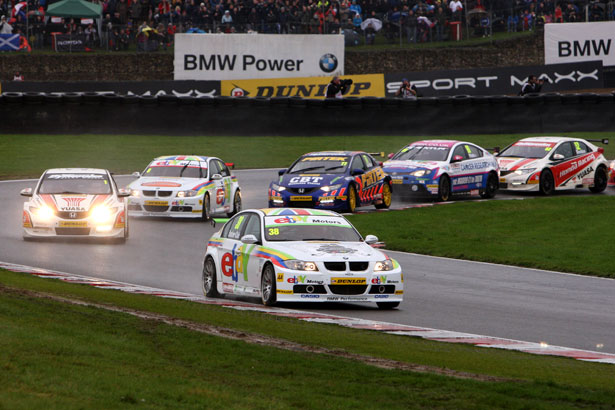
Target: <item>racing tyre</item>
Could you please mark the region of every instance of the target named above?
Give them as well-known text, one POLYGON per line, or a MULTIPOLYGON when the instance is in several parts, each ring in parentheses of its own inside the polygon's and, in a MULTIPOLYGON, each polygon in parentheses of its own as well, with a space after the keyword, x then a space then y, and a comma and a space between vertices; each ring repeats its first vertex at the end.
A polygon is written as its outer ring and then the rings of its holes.
POLYGON ((201 219, 204 221, 208 221, 211 217, 211 208, 210 197, 208 193, 206 193, 203 199, 203 204, 202 215, 201 219))
POLYGON ((440 178, 437 197, 438 201, 442 202, 446 202, 450 199, 450 195, 451 187, 450 178, 446 175, 444 175, 440 177, 440 178))
POLYGON ((233 208, 232 212, 228 213, 227 214, 228 218, 233 216, 242 210, 242 208, 241 195, 239 190, 236 190, 234 197, 233 204, 233 208))
POLYGON ((354 213, 357 203, 357 196, 356 189, 353 185, 349 185, 348 190, 347 205, 347 209, 350 213, 354 213))
POLYGON ((607 186, 608 182, 608 178, 607 173, 604 167, 600 167, 595 171, 594 182, 594 186, 588 189, 593 193, 599 193, 605 190, 607 186))
POLYGON ((378 209, 386 209, 390 207, 392 200, 392 196, 391 187, 389 183, 385 182, 383 186, 382 197, 382 203, 374 205, 378 209))
POLYGON ((542 171, 540 176, 539 191, 543 195, 552 195, 555 189, 555 185, 553 175, 549 168, 542 171))
POLYGON ((267 264, 264 269, 262 274, 261 281, 261 293, 262 303, 267 306, 273 306, 276 302, 276 289, 275 274, 273 266, 269 264, 267 264))
POLYGON ((386 310, 388 310, 396 308, 399 306, 400 302, 376 302, 377 305, 379 309, 386 310))
POLYGON ((497 175, 491 172, 488 176, 487 183, 485 189, 481 194, 481 197, 487 199, 493 198, 495 196, 498 189, 499 183, 497 175))
POLYGON ((203 294, 207 297, 219 297, 220 295, 217 290, 217 281, 215 264, 212 258, 208 257, 205 262, 203 269, 202 280, 203 294))

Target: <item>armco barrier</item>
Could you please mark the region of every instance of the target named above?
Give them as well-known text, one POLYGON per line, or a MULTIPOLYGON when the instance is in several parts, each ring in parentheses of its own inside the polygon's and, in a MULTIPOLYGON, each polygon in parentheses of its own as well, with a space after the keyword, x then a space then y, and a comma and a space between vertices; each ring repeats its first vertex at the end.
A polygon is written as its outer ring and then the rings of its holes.
POLYGON ((106 93, 56 93, 50 94, 30 92, 26 93, 5 93, 0 96, 0 133, 63 133, 197 135, 278 135, 282 136, 343 135, 439 135, 528 132, 549 134, 572 131, 615 131, 615 94, 535 94, 522 97, 501 95, 481 96, 424 97, 417 100, 401 100, 372 97, 326 100, 279 97, 271 98, 196 97, 167 95, 153 96, 124 96, 106 93))

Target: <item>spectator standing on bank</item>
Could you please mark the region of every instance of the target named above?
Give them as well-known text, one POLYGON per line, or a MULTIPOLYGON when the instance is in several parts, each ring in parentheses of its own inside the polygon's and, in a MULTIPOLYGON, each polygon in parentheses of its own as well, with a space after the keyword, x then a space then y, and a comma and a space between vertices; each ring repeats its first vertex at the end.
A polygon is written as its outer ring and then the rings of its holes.
POLYGON ((528 77, 528 81, 523 84, 520 92, 519 93, 521 96, 532 93, 539 93, 541 90, 542 85, 544 84, 544 80, 539 80, 535 75, 531 75, 528 77))
POLYGON ((18 71, 14 74, 13 81, 24 81, 24 78, 22 74, 18 71))
POLYGON ((97 33, 96 28, 92 25, 94 24, 89 24, 86 28, 85 30, 86 44, 89 48, 93 46, 95 42, 97 37, 97 33))
POLYGON ((13 30, 13 27, 6 21, 6 17, 3 15, 0 19, 0 34, 12 34, 13 30))
POLYGON ((463 6, 460 0, 453 0, 449 3, 449 7, 451 11, 452 15, 452 21, 461 21, 461 13, 463 9, 463 6))
POLYGON ((435 29, 436 27, 436 41, 444 41, 444 31, 446 26, 447 14, 440 5, 434 15, 434 21, 436 24, 435 29))

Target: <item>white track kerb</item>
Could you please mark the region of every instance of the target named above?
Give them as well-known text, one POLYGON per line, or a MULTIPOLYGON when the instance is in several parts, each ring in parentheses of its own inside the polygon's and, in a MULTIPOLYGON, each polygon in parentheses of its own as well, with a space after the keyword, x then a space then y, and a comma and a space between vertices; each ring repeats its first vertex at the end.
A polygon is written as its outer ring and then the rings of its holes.
POLYGON ((212 299, 191 294, 95 278, 15 264, 0 262, 0 268, 15 272, 30 274, 43 278, 58 279, 68 283, 85 284, 104 289, 114 289, 137 294, 144 294, 168 298, 187 300, 199 303, 217 305, 238 310, 246 310, 293 318, 310 322, 334 324, 341 326, 357 329, 372 330, 394 335, 419 337, 433 341, 470 344, 476 346, 513 350, 533 354, 558 356, 572 358, 584 361, 615 364, 615 354, 605 353, 555 346, 539 343, 528 342, 450 331, 404 325, 332 315, 268 307, 244 302, 219 299, 212 299))

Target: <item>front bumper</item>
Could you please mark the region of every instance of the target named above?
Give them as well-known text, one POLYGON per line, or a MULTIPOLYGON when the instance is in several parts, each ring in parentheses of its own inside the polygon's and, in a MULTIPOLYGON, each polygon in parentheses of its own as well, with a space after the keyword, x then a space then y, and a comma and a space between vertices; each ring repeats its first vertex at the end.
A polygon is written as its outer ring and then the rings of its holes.
POLYGON ((516 191, 521 192, 533 192, 539 190, 540 180, 540 173, 529 175, 521 175, 511 174, 500 177, 499 182, 499 189, 504 190, 516 191))
POLYGON ((116 213, 108 222, 100 223, 94 222, 91 218, 87 218, 78 220, 65 219, 54 217, 44 221, 39 219, 28 211, 23 210, 23 235, 25 238, 64 237, 75 237, 120 238, 124 237, 125 224, 126 224, 124 212, 123 210, 116 213))
POLYGON ((176 198, 165 200, 158 199, 154 200, 148 200, 132 197, 128 199, 128 210, 130 216, 142 216, 192 218, 201 218, 203 206, 203 201, 202 197, 184 198, 176 198))
POLYGON ((347 199, 346 195, 333 195, 320 191, 306 195, 302 195, 276 191, 269 189, 269 207, 287 207, 310 208, 316 208, 332 210, 341 210, 347 207, 347 199))
POLYGON ((439 179, 420 178, 408 175, 400 175, 398 176, 393 176, 391 181, 394 188, 394 193, 404 196, 430 197, 438 195, 439 183, 439 179))
POLYGON ((403 300, 403 275, 400 268, 384 272, 372 272, 356 273, 340 272, 334 273, 294 271, 277 267, 276 272, 276 282, 277 302, 295 302, 299 301, 320 302, 399 302, 403 300))

